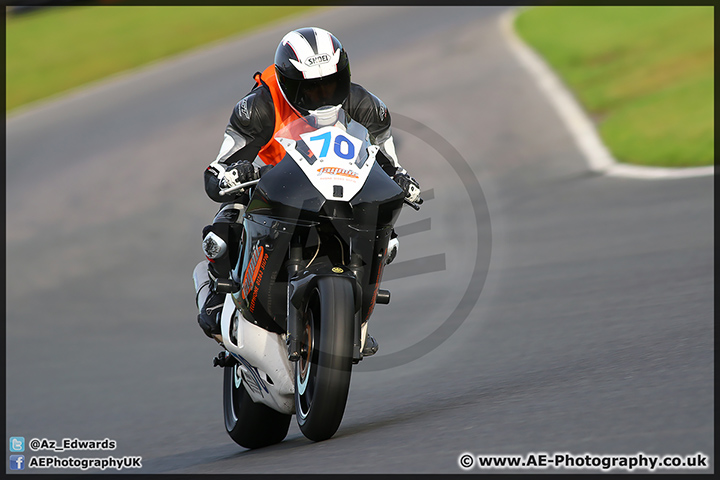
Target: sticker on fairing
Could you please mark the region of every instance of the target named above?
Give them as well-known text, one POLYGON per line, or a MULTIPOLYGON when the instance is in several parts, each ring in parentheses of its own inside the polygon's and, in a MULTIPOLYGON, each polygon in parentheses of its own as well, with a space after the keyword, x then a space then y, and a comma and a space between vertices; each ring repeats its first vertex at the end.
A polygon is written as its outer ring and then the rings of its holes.
POLYGON ((349 201, 361 189, 369 174, 376 149, 369 149, 370 157, 361 167, 356 166, 356 161, 362 153, 363 141, 350 135, 343 129, 333 126, 328 126, 309 133, 300 134, 300 137, 317 159, 312 165, 308 162, 297 152, 295 142, 282 141, 278 139, 315 187, 326 199, 349 201))

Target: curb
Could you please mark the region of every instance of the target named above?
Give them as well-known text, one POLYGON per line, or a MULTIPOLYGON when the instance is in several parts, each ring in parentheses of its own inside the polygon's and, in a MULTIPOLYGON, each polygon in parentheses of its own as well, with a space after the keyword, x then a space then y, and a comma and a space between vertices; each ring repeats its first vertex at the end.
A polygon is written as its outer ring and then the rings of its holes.
POLYGON ((499 18, 499 27, 509 46, 520 62, 530 73, 536 81, 542 92, 546 94, 553 106, 572 135, 588 163, 591 170, 610 176, 641 179, 662 179, 685 178, 714 175, 714 166, 682 168, 647 167, 619 163, 611 154, 598 135, 594 125, 570 92, 559 78, 543 60, 519 38, 514 28, 514 21, 520 9, 514 8, 503 13, 499 18))

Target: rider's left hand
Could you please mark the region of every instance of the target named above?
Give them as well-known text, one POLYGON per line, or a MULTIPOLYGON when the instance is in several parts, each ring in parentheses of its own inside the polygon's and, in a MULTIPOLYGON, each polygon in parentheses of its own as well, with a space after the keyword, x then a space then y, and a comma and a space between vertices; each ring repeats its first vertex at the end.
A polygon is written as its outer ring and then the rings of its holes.
POLYGON ((405 173, 399 173, 394 175, 393 179, 405 192, 406 199, 411 202, 416 203, 420 199, 420 195, 421 191, 418 182, 412 177, 405 173))

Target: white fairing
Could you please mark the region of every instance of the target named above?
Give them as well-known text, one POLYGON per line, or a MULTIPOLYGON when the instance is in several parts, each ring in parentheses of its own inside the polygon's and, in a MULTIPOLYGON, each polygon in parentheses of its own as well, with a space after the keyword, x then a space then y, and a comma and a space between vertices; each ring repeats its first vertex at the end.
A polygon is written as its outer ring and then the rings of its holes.
POLYGON ((287 349, 284 336, 269 332, 247 321, 235 307, 232 295, 227 294, 221 319, 221 332, 224 346, 234 357, 240 361, 240 368, 245 376, 244 385, 253 401, 267 405, 272 408, 283 413, 290 414, 294 413, 294 398, 293 369, 287 357, 287 349), (233 329, 238 342, 234 344, 229 333, 233 317, 238 317, 233 329))
POLYGON ((296 143, 293 139, 281 138, 275 138, 296 162, 317 190, 328 200, 349 201, 357 194, 364 184, 375 161, 375 157, 379 147, 372 145, 368 147, 368 158, 359 168, 356 162, 361 153, 364 143, 359 139, 347 134, 344 129, 337 126, 328 126, 309 133, 300 134, 301 138, 314 154, 317 159, 312 165, 296 149, 296 143))

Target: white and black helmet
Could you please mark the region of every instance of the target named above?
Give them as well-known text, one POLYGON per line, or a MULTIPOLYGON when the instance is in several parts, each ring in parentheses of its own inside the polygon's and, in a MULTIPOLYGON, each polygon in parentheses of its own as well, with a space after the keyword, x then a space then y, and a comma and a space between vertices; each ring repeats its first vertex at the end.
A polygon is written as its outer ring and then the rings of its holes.
POLYGON ((309 110, 315 110, 321 106, 341 104, 349 94, 350 86, 350 71, 348 57, 342 45, 336 37, 326 30, 315 27, 305 27, 290 32, 283 37, 276 51, 274 63, 278 82, 288 102, 303 115, 307 115, 309 110))

